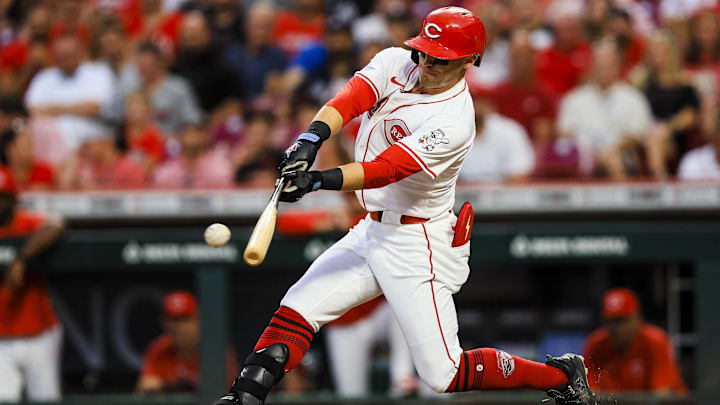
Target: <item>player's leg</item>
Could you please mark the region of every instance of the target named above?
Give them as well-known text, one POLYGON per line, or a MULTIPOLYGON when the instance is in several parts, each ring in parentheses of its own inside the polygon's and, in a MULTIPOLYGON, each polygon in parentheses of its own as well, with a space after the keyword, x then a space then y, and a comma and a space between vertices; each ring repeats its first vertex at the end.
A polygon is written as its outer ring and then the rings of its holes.
MULTIPOLYGON (((421 378, 437 392, 523 388, 537 389, 547 391, 568 385, 568 375, 575 377, 580 371, 584 379, 584 368, 578 358, 570 358, 544 364, 523 359, 492 348, 481 348, 464 352, 459 345, 457 317, 452 296, 467 279, 467 259, 470 247, 450 248, 450 233, 441 221, 433 223, 389 229, 377 233, 382 241, 367 259, 407 339, 417 371, 421 378)), ((378 224, 377 227, 388 227, 393 225, 378 224)))
POLYGON ((31 401, 59 401, 61 396, 60 381, 60 350, 62 343, 62 330, 59 326, 28 340, 23 365, 23 371, 28 399, 31 401))
POLYGON ((372 319, 365 318, 348 325, 328 325, 324 330, 331 371, 337 394, 343 397, 359 397, 368 394, 370 386, 369 382, 371 349, 373 341, 373 328, 372 319), (351 346, 352 350, 348 350, 351 346))
POLYGON ((20 366, 17 362, 19 353, 17 349, 20 348, 17 339, 0 339, 0 382, 0 403, 15 403, 20 402, 21 398, 22 380, 22 376, 20 366))
POLYGON ((296 366, 308 350, 314 335, 324 324, 338 318, 348 310, 381 294, 380 289, 362 254, 367 246, 364 239, 364 225, 362 221, 342 239, 325 252, 313 263, 305 274, 290 288, 281 302, 281 306, 272 318, 255 346, 254 352, 246 360, 239 377, 235 381, 228 395, 220 399, 216 404, 251 405, 262 404, 272 386, 280 380, 284 374, 296 366))

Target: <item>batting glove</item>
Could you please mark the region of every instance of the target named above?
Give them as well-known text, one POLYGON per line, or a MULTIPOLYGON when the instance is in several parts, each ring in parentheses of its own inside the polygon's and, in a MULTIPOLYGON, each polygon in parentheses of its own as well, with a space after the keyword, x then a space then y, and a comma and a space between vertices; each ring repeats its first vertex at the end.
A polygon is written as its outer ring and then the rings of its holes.
POLYGON ((322 182, 322 177, 319 171, 315 171, 294 170, 289 172, 284 173, 283 176, 290 187, 285 188, 281 193, 279 199, 284 202, 296 202, 308 193, 320 189, 322 182))

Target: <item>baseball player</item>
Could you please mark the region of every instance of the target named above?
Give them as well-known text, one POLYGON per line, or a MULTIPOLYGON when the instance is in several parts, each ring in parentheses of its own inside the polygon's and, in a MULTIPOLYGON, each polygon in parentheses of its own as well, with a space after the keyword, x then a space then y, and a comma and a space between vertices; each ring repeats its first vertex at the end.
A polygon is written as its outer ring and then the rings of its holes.
POLYGON ((544 390, 559 404, 595 404, 589 389, 582 357, 572 354, 551 358, 545 364, 529 361, 489 347, 463 351, 459 343, 457 318, 452 296, 459 291, 469 274, 471 208, 467 203, 456 218, 452 211, 457 177, 463 161, 471 147, 475 133, 473 103, 464 78, 467 69, 479 64, 485 47, 485 31, 481 20, 467 9, 446 6, 428 13, 418 35, 404 42, 411 50, 396 48, 385 49, 351 79, 335 98, 322 107, 309 127, 286 152, 280 168, 289 184, 281 194, 281 201, 294 202, 314 190, 355 190, 358 198, 369 214, 315 261, 301 279, 290 288, 229 391, 215 405, 261 405, 275 382, 299 363, 320 328, 353 307, 384 294, 403 332, 420 378, 437 392, 526 388, 544 390), (352 119, 361 116, 362 120, 355 146, 356 162, 325 171, 308 171, 322 143, 352 119))
POLYGON ((53 310, 47 290, 47 280, 44 274, 36 269, 30 261, 53 245, 65 230, 64 221, 60 218, 27 211, 19 207, 16 184, 11 171, 7 168, 0 166, 0 238, 27 238, 10 264, 5 268, 0 268, 0 352, 0 402, 21 402, 24 390, 28 401, 59 401, 61 397, 60 376, 60 352, 62 337, 61 327, 53 310))

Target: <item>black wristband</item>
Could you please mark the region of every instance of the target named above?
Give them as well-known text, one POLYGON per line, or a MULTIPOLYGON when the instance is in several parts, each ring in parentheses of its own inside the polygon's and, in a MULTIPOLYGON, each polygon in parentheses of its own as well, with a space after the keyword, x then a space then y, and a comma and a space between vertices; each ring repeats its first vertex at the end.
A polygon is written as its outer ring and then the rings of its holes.
POLYGON ((313 121, 309 126, 306 132, 311 133, 317 135, 320 139, 318 143, 322 143, 329 138, 331 134, 331 130, 328 124, 322 121, 313 121))
POLYGON ((314 191, 318 189, 333 190, 338 190, 342 189, 343 179, 342 169, 338 168, 320 171, 311 171, 309 173, 313 182, 312 190, 314 191))

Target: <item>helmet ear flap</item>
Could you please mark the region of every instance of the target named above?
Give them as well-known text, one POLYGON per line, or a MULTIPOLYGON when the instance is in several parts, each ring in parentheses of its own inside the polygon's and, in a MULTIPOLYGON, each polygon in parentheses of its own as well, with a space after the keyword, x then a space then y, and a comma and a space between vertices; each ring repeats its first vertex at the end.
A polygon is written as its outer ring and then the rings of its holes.
POLYGON ((415 49, 412 49, 411 52, 411 59, 415 64, 419 64, 419 51, 415 49))

